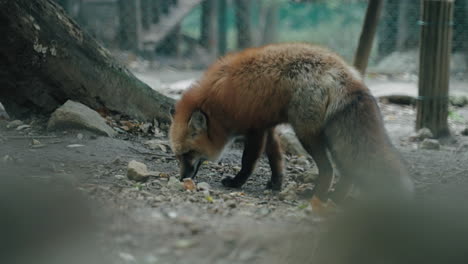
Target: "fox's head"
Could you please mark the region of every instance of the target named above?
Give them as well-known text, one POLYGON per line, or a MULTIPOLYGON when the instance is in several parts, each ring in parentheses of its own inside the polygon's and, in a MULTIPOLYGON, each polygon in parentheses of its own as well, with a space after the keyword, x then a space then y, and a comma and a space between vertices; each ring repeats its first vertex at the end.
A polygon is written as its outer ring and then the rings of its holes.
POLYGON ((200 110, 196 110, 185 115, 182 110, 179 114, 173 107, 171 113, 172 124, 171 124, 169 132, 170 141, 172 150, 180 164, 180 174, 181 179, 188 178, 194 178, 196 175, 200 166, 204 161, 209 160, 214 161, 218 159, 221 154, 224 145, 218 146, 213 140, 215 135, 209 135, 209 127, 210 121, 205 113, 200 110))

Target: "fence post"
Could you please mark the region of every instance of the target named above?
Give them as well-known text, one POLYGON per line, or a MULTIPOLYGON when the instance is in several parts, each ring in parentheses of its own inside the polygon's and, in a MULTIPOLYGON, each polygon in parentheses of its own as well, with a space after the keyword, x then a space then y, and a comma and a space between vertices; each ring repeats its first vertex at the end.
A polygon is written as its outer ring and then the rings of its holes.
POLYGON ((448 121, 448 97, 450 66, 450 59, 452 43, 453 10, 454 0, 423 0, 421 8, 421 18, 420 23, 421 27, 420 50, 418 94, 416 129, 427 127, 431 130, 435 137, 449 136, 448 121))
POLYGON ((382 9, 383 4, 383 0, 370 0, 368 6, 366 13, 365 19, 360 37, 359 42, 354 61, 354 65, 361 73, 363 75, 365 74, 371 52, 380 14, 382 9))

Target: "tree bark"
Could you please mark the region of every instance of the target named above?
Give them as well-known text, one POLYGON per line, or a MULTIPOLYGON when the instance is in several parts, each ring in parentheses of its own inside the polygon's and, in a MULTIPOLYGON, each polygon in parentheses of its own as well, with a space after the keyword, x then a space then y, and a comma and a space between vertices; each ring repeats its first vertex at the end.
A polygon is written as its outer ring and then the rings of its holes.
POLYGON ((265 22, 263 26, 262 39, 261 44, 266 44, 271 43, 276 41, 277 37, 277 33, 279 21, 279 16, 278 12, 279 4, 277 1, 273 1, 268 3, 267 10, 266 8, 265 22))
POLYGON ((418 19, 420 12, 420 0, 410 0, 412 1, 402 0, 399 6, 398 19, 398 26, 397 45, 396 49, 400 51, 415 49, 418 47, 419 40, 419 36, 418 19))
POLYGON ((25 117, 35 114, 49 114, 69 99, 78 101, 94 109, 104 108, 142 120, 151 120, 156 119, 163 123, 170 122, 167 112, 173 101, 155 91, 132 75, 127 69, 116 63, 108 51, 103 48, 92 38, 80 29, 75 22, 68 17, 59 6, 50 0, 0 0, 0 29, 5 38, 0 43, 0 87, 0 100, 10 115, 14 117, 25 117))
POLYGON ((227 50, 227 0, 218 0, 218 54, 222 56, 226 54, 227 50))
POLYGON ((379 26, 378 39, 378 57, 382 58, 388 55, 392 52, 396 50, 397 37, 398 31, 398 23, 395 21, 397 17, 395 10, 398 10, 400 4, 400 0, 386 0, 384 4, 382 18, 381 26, 379 26))
POLYGON ((250 17, 251 8, 251 4, 252 4, 250 0, 234 0, 235 6, 236 19, 237 35, 237 45, 238 49, 243 49, 252 46, 251 20, 250 17))
POLYGON ((375 35, 383 3, 383 0, 370 0, 366 13, 366 15, 359 42, 354 62, 354 66, 364 75, 365 74, 372 48, 373 42, 375 35))
POLYGON ((200 41, 201 46, 208 50, 211 55, 216 56, 217 54, 217 17, 216 0, 204 0, 202 3, 201 24, 201 28, 200 41))
POLYGON ((436 137, 441 137, 449 135, 448 122, 448 102, 449 72, 452 38, 453 10, 453 0, 423 0, 423 4, 421 18, 422 28, 421 32, 420 57, 419 90, 419 94, 417 106, 417 112, 416 129, 425 128, 429 128, 436 137))

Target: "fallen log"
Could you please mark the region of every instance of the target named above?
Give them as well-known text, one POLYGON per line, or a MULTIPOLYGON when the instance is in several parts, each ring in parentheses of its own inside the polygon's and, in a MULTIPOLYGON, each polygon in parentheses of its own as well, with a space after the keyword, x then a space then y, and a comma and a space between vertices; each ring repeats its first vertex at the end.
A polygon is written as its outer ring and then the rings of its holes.
POLYGON ((0 43, 0 101, 10 116, 16 118, 26 117, 35 114, 49 114, 69 99, 80 102, 94 109, 104 108, 111 111, 127 115, 140 120, 151 120, 156 119, 161 123, 168 123, 170 120, 167 114, 173 100, 153 90, 147 85, 139 80, 123 66, 117 63, 108 51, 100 45, 97 41, 84 31, 70 18, 66 14, 61 7, 51 0, 0 0, 0 29, 2 36, 0 43))

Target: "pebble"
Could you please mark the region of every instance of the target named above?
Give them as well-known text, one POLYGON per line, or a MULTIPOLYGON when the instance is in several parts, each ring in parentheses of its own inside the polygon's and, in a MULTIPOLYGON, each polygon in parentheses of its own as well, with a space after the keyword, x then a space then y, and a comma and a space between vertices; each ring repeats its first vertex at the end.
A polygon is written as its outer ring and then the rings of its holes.
POLYGON ((133 160, 131 161, 130 161, 127 167, 127 177, 131 180, 137 181, 139 182, 146 181, 148 178, 149 174, 147 168, 147 166, 143 163, 133 160))
POLYGON ((410 137, 410 141, 422 141, 426 139, 432 138, 433 137, 433 133, 427 128, 421 128, 414 134, 410 137))
POLYGON ((78 148, 83 147, 86 145, 78 144, 72 144, 65 146, 68 148, 78 148))
POLYGON ((78 133, 77 135, 77 139, 82 140, 84 137, 82 133, 78 133))
POLYGON ((419 148, 421 149, 434 150, 438 150, 440 149, 440 145, 439 141, 434 139, 430 139, 426 138, 420 143, 419 148))
POLYGON ((184 184, 181 182, 175 177, 170 177, 166 187, 172 190, 184 190, 184 184))
POLYGON ((122 180, 126 178, 124 175, 115 175, 114 177, 119 180, 122 180))
POLYGON ((206 182, 201 182, 197 184, 197 189, 201 191, 207 191, 211 189, 211 186, 206 182))
POLYGON ((2 159, 3 162, 6 163, 14 161, 13 160, 13 158, 9 155, 5 155, 2 159))
POLYGON ((6 127, 9 128, 14 129, 24 124, 21 120, 15 120, 10 122, 9 122, 6 127))
POLYGON ((135 262, 136 260, 134 256, 132 254, 124 252, 120 252, 119 255, 120 258, 127 262, 135 262))
POLYGON ((185 249, 190 248, 196 245, 196 242, 194 240, 186 239, 181 239, 176 241, 174 246, 179 249, 185 249))
POLYGON ((17 126, 16 129, 18 131, 27 130, 25 129, 29 129, 32 127, 29 125, 19 125, 21 126, 17 126))

